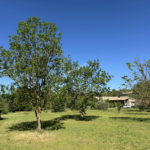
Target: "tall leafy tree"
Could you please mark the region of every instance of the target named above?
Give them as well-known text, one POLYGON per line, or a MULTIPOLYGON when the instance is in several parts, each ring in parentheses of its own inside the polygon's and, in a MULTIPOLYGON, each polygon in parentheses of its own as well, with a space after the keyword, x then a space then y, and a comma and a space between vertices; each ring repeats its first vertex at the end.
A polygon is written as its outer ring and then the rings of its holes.
POLYGON ((144 105, 150 101, 150 60, 146 61, 145 63, 141 64, 137 58, 134 62, 134 64, 128 62, 127 64, 126 62, 126 64, 130 70, 131 71, 131 75, 130 76, 126 76, 122 77, 124 79, 125 83, 126 84, 122 84, 129 87, 130 87, 133 93, 128 96, 134 99, 138 100, 142 103, 143 107, 144 110, 144 105))
POLYGON ((58 81, 62 74, 61 65, 63 56, 62 55, 63 51, 61 49, 61 45, 60 41, 61 37, 61 33, 58 33, 58 27, 56 27, 55 23, 40 21, 40 18, 35 17, 29 18, 24 22, 19 21, 18 25, 17 34, 13 36, 9 36, 10 38, 9 42, 10 46, 9 50, 6 50, 0 47, 1 64, 2 74, 9 77, 15 81, 15 85, 19 87, 25 87, 20 89, 26 96, 26 100, 32 107, 35 111, 35 115, 37 119, 38 125, 38 129, 41 129, 41 114, 42 110, 46 107, 48 102, 48 98, 51 94, 50 92, 55 85, 58 81))
POLYGON ((101 69, 99 64, 99 60, 94 60, 93 62, 89 60, 86 66, 79 66, 78 62, 73 62, 72 64, 70 60, 67 64, 71 71, 69 73, 66 77, 65 80, 65 82, 67 86, 68 91, 70 94, 70 105, 72 108, 73 109, 79 109, 82 118, 84 117, 86 106, 93 105, 92 102, 93 101, 97 99, 93 98, 95 92, 96 93, 103 93, 108 90, 107 84, 111 79, 113 77, 101 69))

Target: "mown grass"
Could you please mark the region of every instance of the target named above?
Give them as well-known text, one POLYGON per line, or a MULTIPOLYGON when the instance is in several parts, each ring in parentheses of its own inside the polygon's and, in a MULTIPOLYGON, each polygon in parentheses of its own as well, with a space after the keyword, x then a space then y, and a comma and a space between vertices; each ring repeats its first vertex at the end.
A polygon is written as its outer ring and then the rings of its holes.
POLYGON ((42 127, 43 131, 40 133, 36 131, 37 123, 35 117, 34 112, 21 112, 11 113, 1 116, 5 119, 0 120, 0 150, 82 150, 142 150, 146 150, 150 149, 150 112, 141 112, 137 109, 123 109, 119 115, 116 109, 109 109, 108 111, 88 110, 84 120, 81 121, 78 111, 72 111, 68 110, 65 112, 60 113, 42 112, 42 127))

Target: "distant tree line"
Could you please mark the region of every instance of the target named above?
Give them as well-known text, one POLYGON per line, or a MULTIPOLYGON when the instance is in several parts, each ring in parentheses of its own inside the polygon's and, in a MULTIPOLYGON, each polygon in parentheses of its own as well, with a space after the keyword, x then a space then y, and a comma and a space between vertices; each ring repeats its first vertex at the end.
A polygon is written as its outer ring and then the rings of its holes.
POLYGON ((123 93, 130 92, 131 90, 132 89, 122 88, 121 90, 121 88, 118 90, 114 89, 110 90, 107 92, 106 93, 102 93, 102 96, 118 96, 123 93))

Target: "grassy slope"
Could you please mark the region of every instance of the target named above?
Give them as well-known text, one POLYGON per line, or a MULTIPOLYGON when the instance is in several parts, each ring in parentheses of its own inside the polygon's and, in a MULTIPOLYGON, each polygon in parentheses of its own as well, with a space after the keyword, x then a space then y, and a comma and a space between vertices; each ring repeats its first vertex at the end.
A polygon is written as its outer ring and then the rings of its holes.
POLYGON ((69 110, 65 112, 61 113, 55 113, 47 112, 49 113, 42 112, 42 123, 43 133, 39 134, 36 130, 36 122, 34 112, 30 112, 27 114, 24 112, 9 113, 8 115, 3 115, 4 120, 0 120, 0 150, 63 150, 119 150, 125 150, 123 149, 132 150, 145 150, 150 149, 150 112, 140 112, 136 109, 132 109, 122 110, 120 114, 118 114, 116 109, 113 109, 106 111, 88 110, 85 121, 78 121, 78 111, 72 112, 69 110))

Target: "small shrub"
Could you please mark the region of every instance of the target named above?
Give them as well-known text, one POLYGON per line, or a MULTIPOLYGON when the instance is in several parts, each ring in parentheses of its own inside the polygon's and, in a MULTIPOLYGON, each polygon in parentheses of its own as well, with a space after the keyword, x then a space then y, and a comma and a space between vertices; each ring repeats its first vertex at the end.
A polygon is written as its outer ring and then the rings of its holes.
POLYGON ((111 108, 115 108, 115 103, 109 103, 109 107, 111 108))
POLYGON ((144 106, 143 105, 139 105, 138 107, 140 111, 144 111, 144 106))
POLYGON ((95 109, 102 110, 107 110, 108 108, 108 104, 106 103, 97 103, 95 107, 95 109))
POLYGON ((63 97, 57 98, 57 96, 54 100, 53 98, 52 107, 51 108, 52 112, 61 112, 65 111, 66 107, 65 99, 63 97))
POLYGON ((116 103, 116 104, 118 111, 119 114, 122 107, 123 107, 123 103, 119 102, 116 103))

